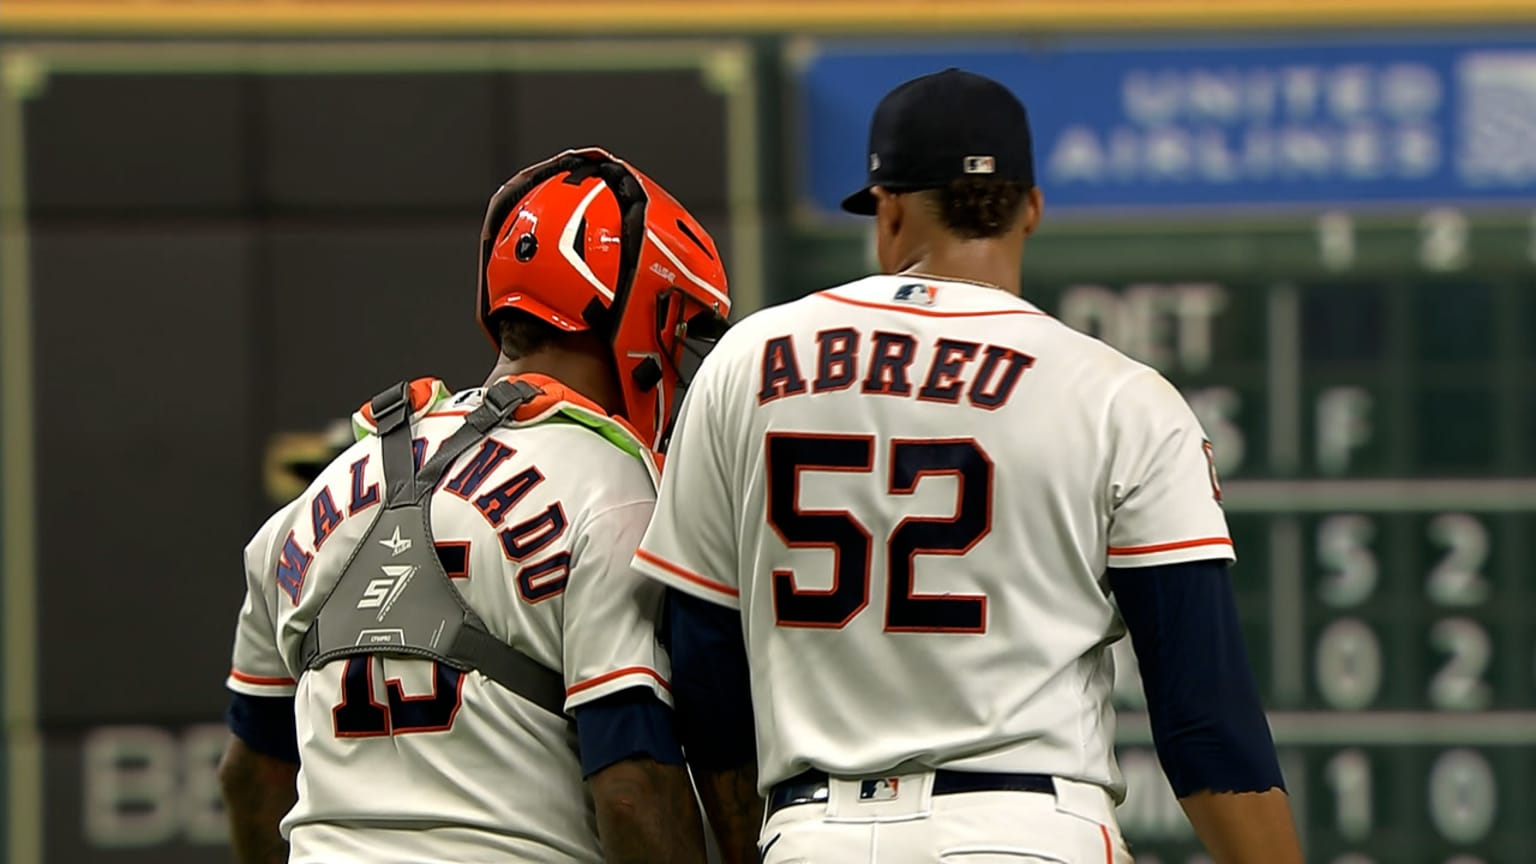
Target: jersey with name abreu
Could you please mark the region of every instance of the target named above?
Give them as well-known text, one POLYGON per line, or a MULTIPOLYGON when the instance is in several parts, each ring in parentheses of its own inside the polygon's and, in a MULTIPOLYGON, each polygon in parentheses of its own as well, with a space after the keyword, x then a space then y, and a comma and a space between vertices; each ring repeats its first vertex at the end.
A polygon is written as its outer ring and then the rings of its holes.
MULTIPOLYGON (((478 672, 463 673, 425 659, 353 657, 304 672, 298 662, 302 637, 376 514, 384 493, 379 439, 370 433, 335 460, 300 497, 268 520, 246 549, 248 594, 239 619, 229 688, 251 695, 295 695, 300 758, 299 802, 283 821, 295 862, 602 861, 589 796, 582 778, 571 724, 508 692, 478 672)), ((546 391, 455 462, 431 500, 431 523, 437 550, 453 583, 493 634, 565 678, 567 710, 623 688, 646 687, 668 702, 666 657, 654 638, 661 588, 634 573, 629 562, 654 506, 654 461, 625 431, 577 396, 561 402, 557 382, 523 376, 546 391)), ((434 381, 439 396, 418 407, 411 424, 416 460, 428 459, 480 401, 480 389, 450 396, 434 381)), ((339 597, 331 602, 375 603, 389 589, 376 578, 358 598, 339 597)))
POLYGON ((866 776, 913 764, 980 771, 1045 773, 1099 784, 1124 794, 1113 754, 1112 663, 1108 645, 1124 633, 1104 580, 1104 570, 1233 557, 1208 443, 1182 396, 1156 372, 996 288, 906 275, 871 277, 757 313, 734 326, 703 364, 681 410, 657 512, 637 554, 637 567, 662 582, 741 611, 750 660, 762 788, 812 767, 843 776, 866 776))

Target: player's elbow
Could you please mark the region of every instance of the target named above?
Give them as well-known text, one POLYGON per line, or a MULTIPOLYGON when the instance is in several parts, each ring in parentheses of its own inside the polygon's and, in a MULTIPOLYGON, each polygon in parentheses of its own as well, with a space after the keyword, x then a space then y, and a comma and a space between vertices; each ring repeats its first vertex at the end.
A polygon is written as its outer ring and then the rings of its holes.
POLYGON ((616 762, 594 773, 589 779, 595 803, 599 808, 606 807, 625 814, 632 813, 650 785, 645 764, 654 761, 642 758, 628 758, 616 762))
POLYGON ((607 862, 704 862, 702 827, 685 768, 680 765, 666 765, 647 758, 632 758, 615 763, 592 775, 590 781, 600 836, 607 862))
POLYGON ((223 801, 227 810, 235 817, 254 811, 262 800, 266 791, 262 787, 263 768, 259 763, 265 758, 253 750, 237 736, 231 735, 222 754, 217 767, 217 777, 223 801))
POLYGON ((217 778, 226 803, 240 796, 241 792, 248 789, 255 773, 252 762, 255 755, 239 738, 231 735, 228 740, 217 766, 217 778))
POLYGON ((218 787, 224 794, 224 801, 229 801, 229 794, 231 790, 240 785, 241 771, 240 760, 242 755, 234 751, 241 739, 231 735, 224 747, 224 752, 218 756, 218 787))
POLYGON ((270 803, 274 806, 292 802, 295 796, 295 783, 298 767, 296 763, 261 753, 236 735, 231 735, 217 766, 216 775, 226 805, 232 808, 270 803))
MULTIPOLYGON (((637 838, 643 837, 645 828, 654 821, 654 802, 646 802, 639 794, 610 794, 594 797, 600 831, 606 846, 611 848, 629 845, 637 838)), ((610 855, 610 861, 615 859, 610 855)))
POLYGON ((600 824, 630 834, 660 820, 663 802, 661 785, 655 776, 666 767, 648 758, 627 758, 611 765, 592 775, 589 780, 600 824))

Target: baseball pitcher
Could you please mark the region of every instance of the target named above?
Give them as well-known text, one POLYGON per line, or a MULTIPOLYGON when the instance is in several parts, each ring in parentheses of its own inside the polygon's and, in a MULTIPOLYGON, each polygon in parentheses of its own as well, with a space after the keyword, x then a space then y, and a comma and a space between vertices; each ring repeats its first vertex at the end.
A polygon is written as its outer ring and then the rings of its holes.
POLYGON ((843 206, 874 218, 881 274, 823 291, 741 320, 705 361, 681 411, 674 456, 635 565, 668 587, 678 721, 713 826, 732 861, 841 862, 1027 861, 1117 864, 1131 860, 1114 815, 1125 789, 1114 758, 1111 644, 1129 631, 1141 662, 1159 756, 1198 833, 1218 862, 1300 861, 1277 760, 1236 621, 1226 567, 1234 559, 1207 441, 1181 395, 1155 371, 1062 324, 1020 297, 1023 247, 1041 215, 1024 106, 998 82, 952 69, 898 86, 876 109, 869 138, 869 183, 843 206))

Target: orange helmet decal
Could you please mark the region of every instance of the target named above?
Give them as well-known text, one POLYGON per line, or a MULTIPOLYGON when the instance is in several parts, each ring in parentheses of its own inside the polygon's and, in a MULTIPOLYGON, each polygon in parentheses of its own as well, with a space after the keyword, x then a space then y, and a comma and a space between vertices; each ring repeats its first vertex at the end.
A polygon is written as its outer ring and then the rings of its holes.
POLYGON ((677 393, 685 383, 678 368, 687 340, 717 334, 730 310, 728 284, 714 241, 692 215, 652 179, 600 148, 570 150, 519 172, 492 197, 482 228, 477 297, 477 316, 494 345, 499 342, 490 321, 501 310, 516 309, 567 331, 593 331, 610 343, 625 403, 624 416, 654 448, 662 445, 670 427, 677 393))

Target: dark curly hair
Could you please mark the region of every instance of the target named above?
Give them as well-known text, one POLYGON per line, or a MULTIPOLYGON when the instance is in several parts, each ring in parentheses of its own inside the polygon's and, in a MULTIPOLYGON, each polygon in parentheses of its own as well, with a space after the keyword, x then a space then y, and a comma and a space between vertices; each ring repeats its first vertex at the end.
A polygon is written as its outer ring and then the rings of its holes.
POLYGON ((946 186, 919 192, 948 230, 965 239, 981 239, 999 236, 1008 231, 1022 215, 1030 185, 1020 181, 978 177, 964 177, 951 182, 946 186))
POLYGON ((492 318, 500 343, 501 353, 511 360, 516 360, 539 352, 556 344, 569 334, 550 324, 527 313, 516 310, 505 310, 496 313, 492 318))

